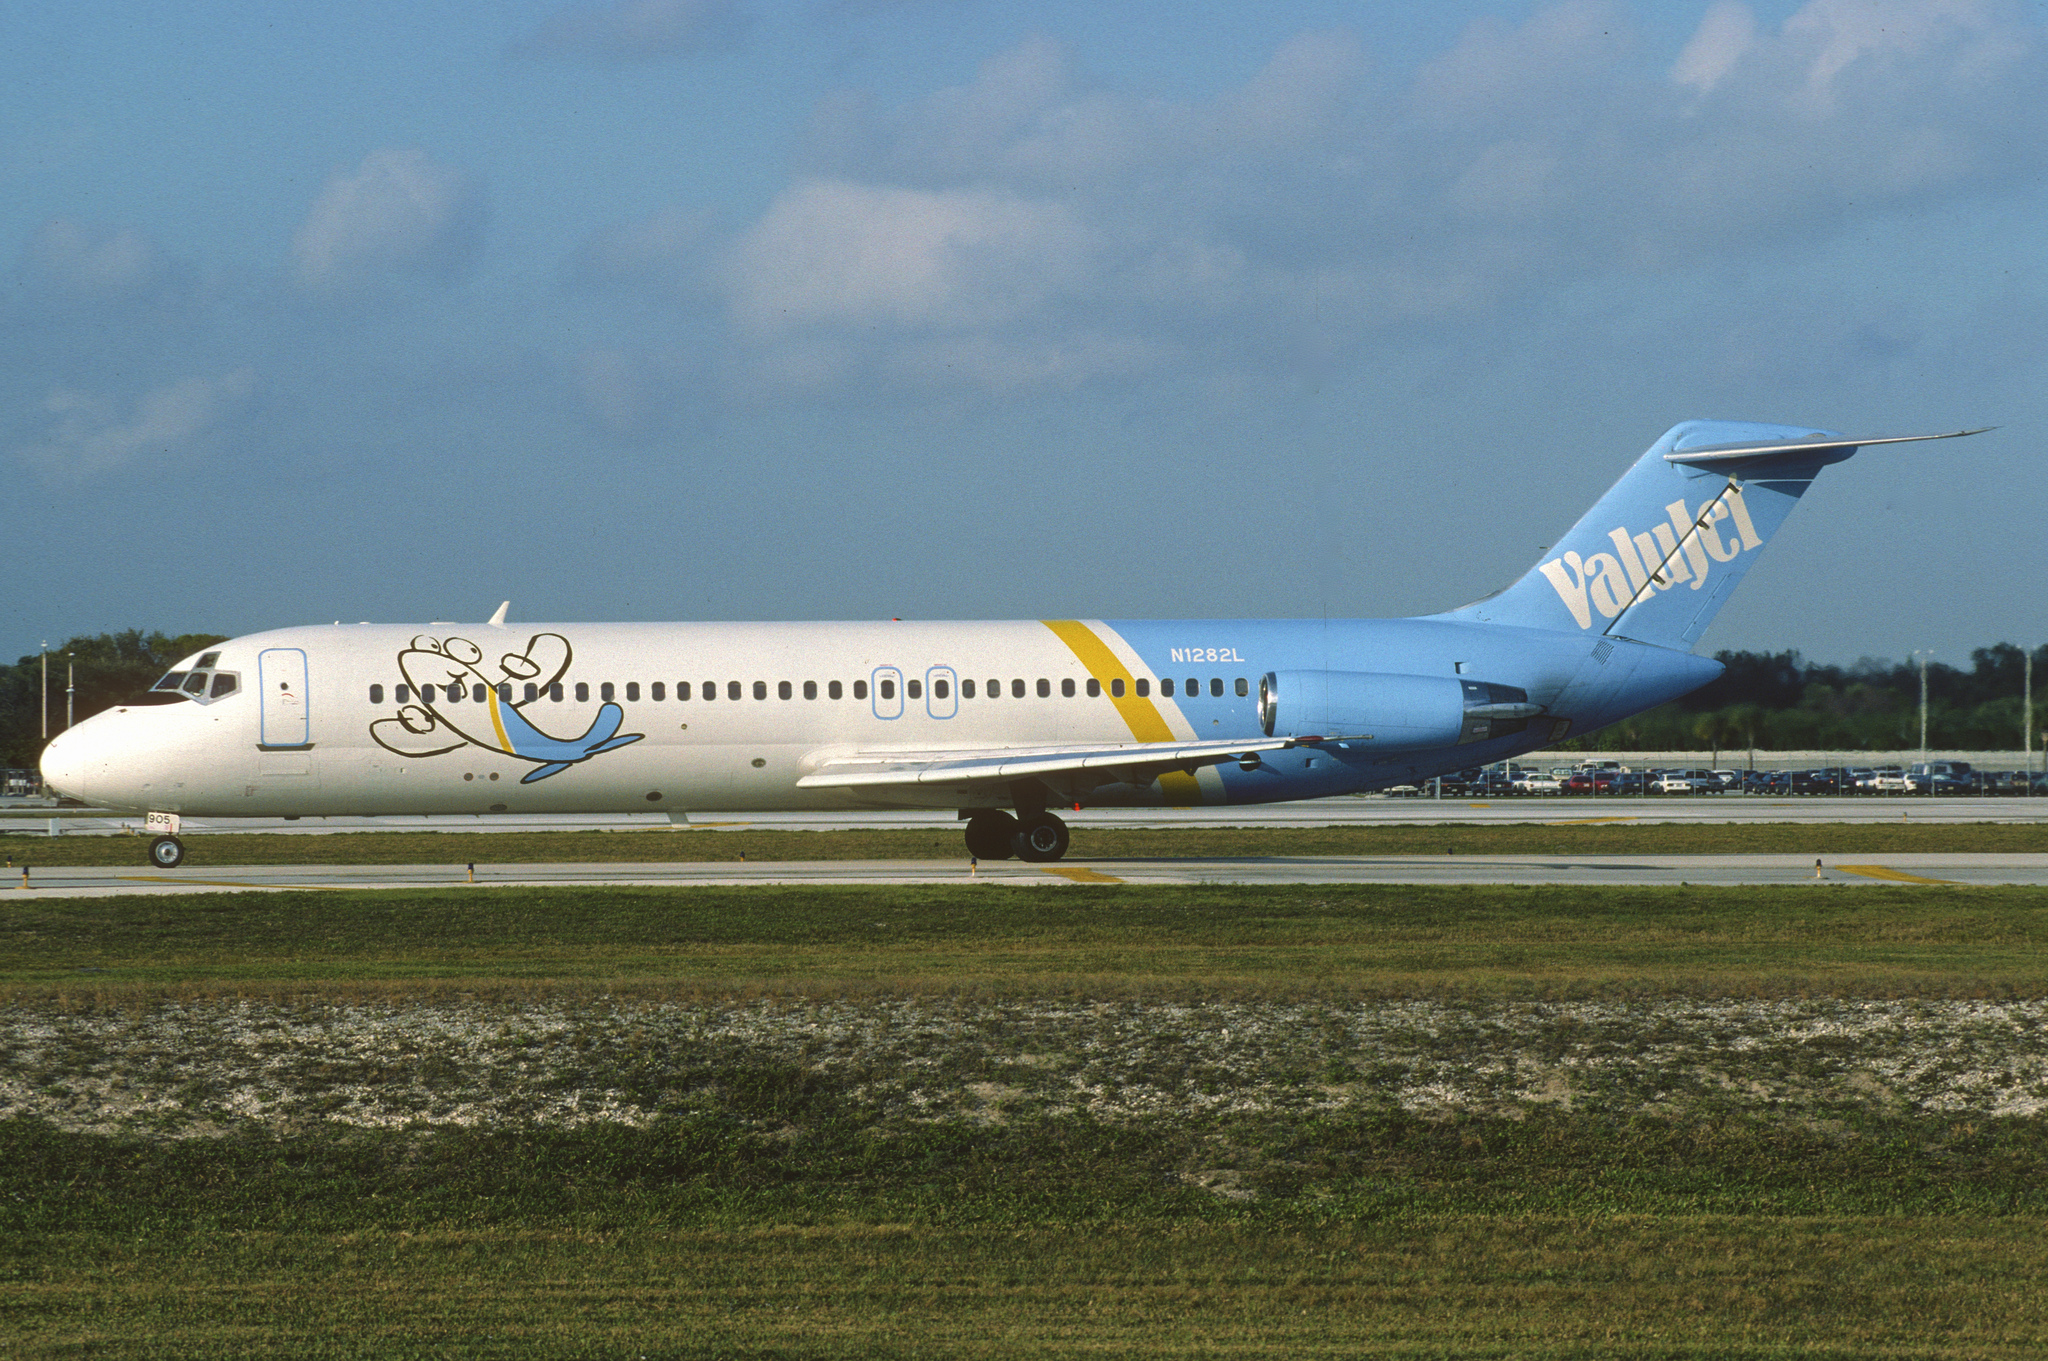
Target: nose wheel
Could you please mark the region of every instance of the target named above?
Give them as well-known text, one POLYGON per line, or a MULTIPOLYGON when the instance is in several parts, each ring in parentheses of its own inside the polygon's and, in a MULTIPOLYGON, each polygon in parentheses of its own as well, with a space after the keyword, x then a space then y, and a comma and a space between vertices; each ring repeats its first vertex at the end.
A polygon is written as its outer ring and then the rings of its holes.
POLYGON ((157 868, 174 869, 183 863, 186 852, 180 840, 171 836, 160 836, 151 841, 148 850, 149 862, 157 868))

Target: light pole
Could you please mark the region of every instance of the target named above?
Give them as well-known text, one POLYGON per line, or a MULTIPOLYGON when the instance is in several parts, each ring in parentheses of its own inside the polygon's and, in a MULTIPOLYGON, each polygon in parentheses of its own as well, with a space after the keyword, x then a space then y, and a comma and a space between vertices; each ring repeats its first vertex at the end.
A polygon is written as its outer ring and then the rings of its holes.
POLYGON ((2023 751, 2027 755, 2023 764, 2026 772, 2031 776, 2032 758, 2032 714, 2031 685, 2032 651, 2023 651, 2023 751))
POLYGON ((48 662, 47 639, 41 643, 41 671, 42 675, 41 686, 41 738, 46 744, 49 737, 48 728, 48 662))
POLYGON ((65 728, 66 732, 73 723, 75 687, 75 662, 70 654, 67 655, 66 713, 65 728))
POLYGON ((1933 655, 1932 650, 1916 649, 1910 654, 1918 661, 1919 673, 1919 741, 1921 766, 1928 783, 1928 792, 1931 798, 1934 791, 1934 777, 1928 758, 1928 695, 1927 672, 1928 659, 1933 655))

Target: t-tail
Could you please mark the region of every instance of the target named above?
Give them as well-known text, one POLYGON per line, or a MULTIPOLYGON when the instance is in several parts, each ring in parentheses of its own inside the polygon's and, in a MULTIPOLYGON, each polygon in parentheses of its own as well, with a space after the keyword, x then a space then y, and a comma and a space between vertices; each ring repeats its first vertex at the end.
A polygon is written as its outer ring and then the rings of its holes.
POLYGON ((1822 468, 1850 457, 1862 446, 1967 436, 1977 429, 1933 435, 1856 439, 1807 428, 1737 422, 1688 421, 1668 430, 1525 576, 1496 594, 1440 617, 1603 635, 1689 651, 1822 468))

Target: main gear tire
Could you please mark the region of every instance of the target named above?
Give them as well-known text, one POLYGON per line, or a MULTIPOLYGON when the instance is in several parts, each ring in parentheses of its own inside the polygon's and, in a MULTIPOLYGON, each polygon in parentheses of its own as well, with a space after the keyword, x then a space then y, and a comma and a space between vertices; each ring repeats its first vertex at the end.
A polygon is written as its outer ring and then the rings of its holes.
POLYGON ((1066 853, 1070 840, 1067 826, 1061 819, 1050 813, 1041 812, 1021 818, 1010 843, 1019 860, 1036 863, 1058 861, 1066 853))
POLYGON ((992 811, 976 815, 968 820, 965 830, 965 841, 970 855, 976 859, 997 861, 1011 858, 1015 853, 1012 840, 1018 829, 1018 821, 1007 812, 992 811))

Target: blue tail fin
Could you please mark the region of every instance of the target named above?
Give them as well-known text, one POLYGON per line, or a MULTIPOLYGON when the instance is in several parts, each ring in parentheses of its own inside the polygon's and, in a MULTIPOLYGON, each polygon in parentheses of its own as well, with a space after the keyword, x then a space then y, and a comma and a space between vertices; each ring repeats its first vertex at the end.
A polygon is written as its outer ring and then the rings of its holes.
POLYGON ((1689 651, 1822 467, 1853 455, 1856 442, 1808 428, 1692 420, 1675 426, 1656 442, 1534 568, 1504 591, 1439 617, 1497 622, 1615 637, 1689 651))

